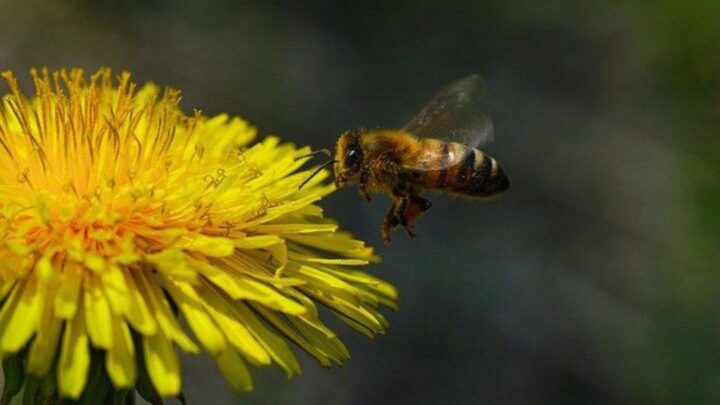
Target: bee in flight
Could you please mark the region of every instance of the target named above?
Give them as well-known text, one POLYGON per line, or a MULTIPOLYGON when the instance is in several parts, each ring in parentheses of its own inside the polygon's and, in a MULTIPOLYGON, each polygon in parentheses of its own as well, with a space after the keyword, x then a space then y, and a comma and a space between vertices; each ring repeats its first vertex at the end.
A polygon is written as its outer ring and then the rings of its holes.
POLYGON ((401 129, 350 130, 342 134, 337 141, 334 159, 324 164, 303 183, 301 187, 323 168, 333 164, 336 186, 357 185, 360 193, 367 201, 371 200, 370 193, 386 193, 393 202, 382 223, 382 237, 386 243, 390 244, 390 232, 399 226, 403 227, 410 237, 416 237, 410 223, 431 208, 431 202, 420 195, 425 190, 433 190, 449 194, 473 198, 486 198, 495 197, 509 188, 510 182, 499 163, 492 157, 477 149, 479 145, 493 138, 493 125, 486 115, 476 115, 469 111, 469 107, 482 96, 484 85, 479 75, 471 75, 452 84, 437 95, 423 110, 401 129))

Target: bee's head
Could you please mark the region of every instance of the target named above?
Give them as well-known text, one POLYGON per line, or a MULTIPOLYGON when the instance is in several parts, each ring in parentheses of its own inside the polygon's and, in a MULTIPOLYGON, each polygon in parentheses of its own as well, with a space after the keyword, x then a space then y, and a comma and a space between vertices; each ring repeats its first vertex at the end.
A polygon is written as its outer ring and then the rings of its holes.
POLYGON ((356 183, 360 180, 361 169, 363 165, 364 155, 361 145, 360 140, 362 133, 362 129, 358 129, 344 132, 340 137, 337 142, 334 167, 335 177, 335 183, 338 188, 348 184, 356 183))

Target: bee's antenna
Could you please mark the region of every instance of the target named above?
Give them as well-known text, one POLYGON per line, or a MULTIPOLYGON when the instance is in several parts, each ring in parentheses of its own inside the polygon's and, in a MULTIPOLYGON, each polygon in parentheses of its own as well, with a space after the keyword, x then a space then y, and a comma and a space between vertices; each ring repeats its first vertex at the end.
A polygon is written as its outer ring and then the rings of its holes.
POLYGON ((312 152, 308 154, 297 157, 296 159, 300 159, 309 157, 313 157, 318 155, 323 154, 329 157, 332 157, 331 151, 327 149, 323 148, 312 152))
POLYGON ((326 162, 321 165, 306 179, 299 185, 298 189, 302 189, 302 187, 306 184, 314 177, 327 167, 337 162, 336 160, 331 160, 326 162))

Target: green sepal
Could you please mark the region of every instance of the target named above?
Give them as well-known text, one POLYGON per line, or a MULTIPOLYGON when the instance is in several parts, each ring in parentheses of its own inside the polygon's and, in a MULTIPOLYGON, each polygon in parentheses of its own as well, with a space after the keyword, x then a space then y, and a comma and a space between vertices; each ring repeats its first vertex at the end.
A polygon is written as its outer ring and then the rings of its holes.
POLYGON ((21 391, 24 381, 25 376, 24 367, 24 359, 25 353, 22 351, 3 359, 2 363, 4 378, 4 386, 2 396, 0 402, 4 405, 10 404, 10 401, 21 391))
POLYGON ((105 353, 98 350, 92 350, 91 355, 91 362, 86 385, 80 398, 76 403, 85 405, 98 404, 106 404, 111 396, 114 389, 105 370, 105 353))
POLYGON ((39 378, 35 377, 28 376, 26 379, 25 386, 23 392, 22 405, 34 405, 40 401, 38 397, 40 384, 39 378))
POLYGON ((53 372, 49 372, 40 377, 30 376, 26 376, 25 381, 25 385, 23 393, 22 404, 25 405, 42 405, 57 404, 59 400, 56 381, 56 374, 53 372))
POLYGON ((117 390, 119 391, 114 391, 112 401, 112 405, 135 405, 135 399, 134 390, 117 390))

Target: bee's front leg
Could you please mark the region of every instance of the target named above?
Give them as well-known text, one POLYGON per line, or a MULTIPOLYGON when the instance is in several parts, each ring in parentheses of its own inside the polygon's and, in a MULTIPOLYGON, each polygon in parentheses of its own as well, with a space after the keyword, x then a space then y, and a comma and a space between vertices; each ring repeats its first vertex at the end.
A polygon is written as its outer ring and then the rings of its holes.
POLYGON ((367 170, 363 170, 360 175, 359 184, 359 192, 362 197, 369 203, 372 199, 369 194, 368 190, 369 174, 367 170))
POLYGON ((368 203, 372 201, 372 199, 367 190, 361 187, 359 190, 360 195, 364 198, 367 203, 368 201, 368 203))

